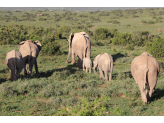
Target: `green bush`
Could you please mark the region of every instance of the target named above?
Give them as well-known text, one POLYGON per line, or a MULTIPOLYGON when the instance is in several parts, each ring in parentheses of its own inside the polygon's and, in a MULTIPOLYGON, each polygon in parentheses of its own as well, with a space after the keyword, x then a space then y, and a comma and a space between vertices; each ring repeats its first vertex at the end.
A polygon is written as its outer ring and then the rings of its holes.
POLYGON ((115 24, 119 24, 120 22, 116 20, 112 20, 114 21, 111 23, 115 24))
POLYGON ((134 44, 130 44, 126 46, 126 49, 129 50, 133 50, 134 48, 134 44))
POLYGON ((155 22, 151 20, 150 20, 146 23, 151 24, 155 24, 155 22))
POLYGON ((102 27, 98 28, 95 30, 95 40, 103 40, 107 38, 108 36, 108 29, 106 28, 100 28, 102 27))
POLYGON ((150 42, 146 44, 146 48, 150 53, 152 55, 156 58, 163 58, 164 56, 164 52, 163 54, 164 50, 164 38, 157 38, 156 40, 155 38, 151 44, 150 42))
POLYGON ((75 107, 68 107, 62 110, 58 110, 57 115, 61 116, 61 115, 65 116, 64 115, 81 116, 100 116, 105 115, 105 114, 107 110, 107 101, 111 100, 110 99, 110 97, 106 97, 102 96, 101 98, 95 98, 94 101, 90 102, 87 98, 82 98, 80 105, 78 105, 75 107))
POLYGON ((59 45, 55 42, 48 42, 47 44, 43 45, 41 52, 43 53, 50 54, 57 54, 55 53, 60 54, 61 53, 60 49, 60 45, 59 45))

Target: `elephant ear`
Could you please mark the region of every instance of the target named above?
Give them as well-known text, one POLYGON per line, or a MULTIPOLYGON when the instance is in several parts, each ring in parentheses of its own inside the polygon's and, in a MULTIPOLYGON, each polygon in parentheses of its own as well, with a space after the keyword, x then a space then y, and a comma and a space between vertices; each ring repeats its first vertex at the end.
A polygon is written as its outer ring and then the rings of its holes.
POLYGON ((34 42, 35 46, 36 44, 39 50, 40 51, 42 47, 42 46, 39 40, 38 40, 34 42))
POLYGON ((23 41, 18 44, 18 45, 22 45, 27 41, 23 41))
POLYGON ((97 67, 97 61, 100 56, 100 54, 99 54, 94 58, 93 62, 97 67))
POLYGON ((18 44, 18 49, 20 49, 20 47, 27 41, 23 41, 18 44))

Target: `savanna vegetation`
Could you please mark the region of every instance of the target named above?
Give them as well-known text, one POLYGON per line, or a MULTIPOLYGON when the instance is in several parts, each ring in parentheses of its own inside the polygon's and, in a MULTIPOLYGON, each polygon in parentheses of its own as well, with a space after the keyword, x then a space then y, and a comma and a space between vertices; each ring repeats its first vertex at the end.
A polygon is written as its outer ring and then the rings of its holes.
POLYGON ((164 29, 164 8, 148 8, 146 9, 134 9, 107 11, 94 11, 86 12, 64 11, 33 10, 31 11, 0 11, 0 64, 0 115, 31 115, 68 116, 73 115, 88 116, 112 116, 119 115, 123 116, 140 115, 164 115, 163 105, 164 97, 164 77, 163 73, 164 61, 163 57, 164 47, 163 49, 164 39, 163 31, 164 29), (79 32, 84 31, 89 34, 91 43, 91 58, 92 62, 96 54, 105 53, 111 54, 114 60, 114 66, 112 78, 113 80, 109 82, 101 79, 93 73, 87 73, 78 68, 76 65, 71 65, 71 60, 67 65, 65 62, 68 52, 68 38, 71 33, 79 32), (34 71, 31 78, 24 76, 22 70, 20 79, 16 81, 9 81, 10 76, 8 68, 5 62, 5 57, 7 53, 13 49, 19 50, 17 44, 20 42, 29 39, 33 41, 39 40, 43 46, 41 51, 37 59, 39 72, 37 75, 34 71), (152 97, 152 101, 148 104, 144 105, 141 99, 139 89, 132 76, 131 77, 130 65, 132 61, 136 56, 140 55, 145 50, 158 60, 160 67, 160 72, 158 76, 158 81, 156 86, 156 90, 152 97))

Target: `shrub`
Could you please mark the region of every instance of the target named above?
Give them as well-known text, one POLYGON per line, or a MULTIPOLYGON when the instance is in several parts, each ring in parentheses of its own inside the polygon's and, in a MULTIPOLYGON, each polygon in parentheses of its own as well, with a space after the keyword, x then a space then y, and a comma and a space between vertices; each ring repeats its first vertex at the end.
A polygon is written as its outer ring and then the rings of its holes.
POLYGON ((87 27, 91 27, 94 26, 90 23, 87 23, 86 26, 87 27))
POLYGON ((107 23, 111 23, 114 22, 110 20, 108 21, 107 22, 107 23))
POLYGON ((155 38, 151 44, 150 42, 146 44, 146 48, 150 53, 152 55, 156 58, 160 58, 164 57, 164 53, 163 55, 164 49, 164 38, 157 38, 156 40, 155 38))
POLYGON ((48 42, 47 44, 43 45, 41 52, 44 53, 48 54, 52 54, 61 53, 60 49, 60 45, 59 45, 55 42, 48 42))
POLYGON ((101 27, 95 30, 95 36, 96 40, 101 40, 99 39, 103 40, 107 38, 108 36, 108 29, 106 28, 101 28, 101 27))
POLYGON ((146 23, 151 24, 155 24, 155 22, 151 20, 150 20, 146 23))
POLYGON ((133 50, 134 48, 134 44, 130 44, 126 46, 126 49, 129 50, 133 50))
POLYGON ((111 23, 115 24, 119 24, 120 22, 116 20, 112 20, 114 21, 111 23))
POLYGON ((95 98, 93 102, 91 102, 86 98, 82 98, 80 105, 78 105, 75 107, 68 107, 68 109, 61 112, 58 112, 58 115, 62 115, 63 114, 62 112, 68 113, 70 115, 77 116, 75 115, 82 116, 96 116, 105 115, 105 113, 107 110, 107 103, 110 99, 110 97, 106 97, 102 96, 101 98, 95 98), (70 109, 72 110, 69 110, 70 109))

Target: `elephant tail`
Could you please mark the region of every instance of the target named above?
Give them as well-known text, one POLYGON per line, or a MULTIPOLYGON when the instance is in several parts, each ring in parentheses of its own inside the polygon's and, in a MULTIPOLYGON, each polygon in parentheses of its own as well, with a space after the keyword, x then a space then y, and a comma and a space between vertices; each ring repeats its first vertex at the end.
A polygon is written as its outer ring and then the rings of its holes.
POLYGON ((85 48, 84 53, 84 59, 86 57, 87 53, 87 48, 88 48, 87 44, 88 38, 85 36, 84 36, 86 44, 85 42, 85 46, 84 50, 85 48))
POLYGON ((15 57, 14 55, 14 62, 13 60, 14 64, 14 68, 16 71, 16 50, 14 48, 14 53, 15 57))
POLYGON ((110 61, 109 67, 110 71, 109 81, 113 80, 112 79, 113 66, 113 61, 114 60, 110 61))

